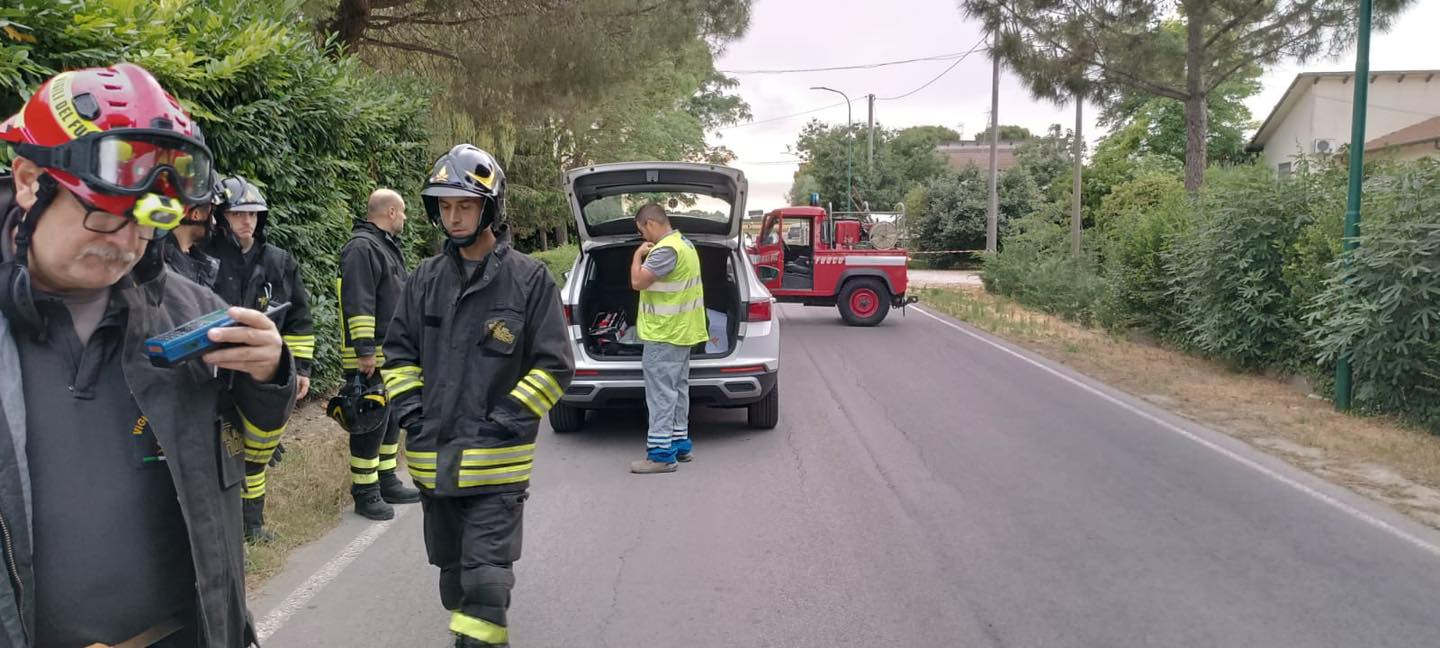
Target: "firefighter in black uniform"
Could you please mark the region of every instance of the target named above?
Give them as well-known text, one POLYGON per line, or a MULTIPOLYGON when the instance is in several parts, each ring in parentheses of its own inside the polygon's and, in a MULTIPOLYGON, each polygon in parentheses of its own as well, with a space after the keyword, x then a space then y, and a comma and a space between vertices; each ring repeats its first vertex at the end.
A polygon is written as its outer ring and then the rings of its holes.
MULTIPOLYGON (((220 260, 220 271, 213 290, 229 304, 264 311, 272 305, 290 302, 278 327, 294 360, 297 373, 297 401, 308 393, 314 350, 313 324, 308 304, 308 294, 301 280, 297 261, 287 252, 265 241, 268 204, 258 188, 242 177, 234 176, 222 180, 216 233, 207 252, 220 260)), ((265 470, 280 443, 283 428, 263 436, 245 435, 246 485, 243 496, 245 538, 251 542, 272 540, 275 535, 264 526, 263 516, 266 487, 265 470)))
MULTIPOLYGON (((384 365, 384 353, 379 351, 401 295, 406 273, 403 255, 397 237, 403 232, 406 205, 400 195, 389 189, 378 189, 369 198, 366 219, 354 224, 351 237, 341 252, 336 288, 340 306, 342 361, 346 382, 375 385, 383 380, 377 368, 384 365)), ((368 430, 354 424, 349 429, 351 488, 357 514, 373 520, 388 520, 394 517, 393 504, 419 502, 419 492, 405 485, 395 476, 400 430, 398 417, 388 416, 380 429, 368 430)))
POLYGON ((213 230, 213 209, 220 200, 218 176, 212 174, 211 183, 217 189, 210 200, 186 206, 184 219, 160 243, 160 253, 165 265, 182 276, 204 287, 213 289, 218 274, 220 263, 218 259, 210 256, 203 251, 203 246, 213 230))
POLYGON ((450 626, 459 647, 508 646, 506 614, 514 581, 512 565, 520 556, 522 519, 540 419, 557 402, 572 378, 574 366, 558 291, 545 266, 510 247, 504 220, 505 178, 496 160, 488 153, 464 143, 439 158, 422 193, 426 214, 448 234, 443 253, 424 260, 407 281, 402 302, 386 336, 383 374, 393 413, 407 433, 406 456, 409 473, 421 491, 428 561, 440 568, 439 588, 442 604, 452 612, 450 626))

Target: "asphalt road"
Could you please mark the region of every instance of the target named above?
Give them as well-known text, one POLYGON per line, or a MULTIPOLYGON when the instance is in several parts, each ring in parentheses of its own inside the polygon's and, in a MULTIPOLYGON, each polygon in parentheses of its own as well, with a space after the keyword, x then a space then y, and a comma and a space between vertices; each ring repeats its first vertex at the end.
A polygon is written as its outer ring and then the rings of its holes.
MULTIPOLYGON (((833 310, 784 306, 781 423, 775 431, 749 431, 742 411, 696 410, 692 427, 697 459, 674 475, 632 476, 625 464, 643 453, 643 420, 636 415, 592 417, 589 430, 567 436, 543 430, 511 616, 512 644, 521 647, 1144 646, 1440 646, 1440 539, 1418 524, 1234 442, 948 322, 913 311, 873 329, 844 328, 833 310)), ((335 533, 299 554, 251 605, 271 647, 448 646, 446 622, 422 548, 419 511, 412 507, 391 525, 380 527, 351 516, 335 533)))

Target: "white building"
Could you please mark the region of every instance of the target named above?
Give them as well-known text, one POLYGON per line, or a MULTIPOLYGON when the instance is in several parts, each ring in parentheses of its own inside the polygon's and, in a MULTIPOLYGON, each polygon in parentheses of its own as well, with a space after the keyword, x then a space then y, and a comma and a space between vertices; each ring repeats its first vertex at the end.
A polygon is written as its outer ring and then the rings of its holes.
MULTIPOLYGON (((1299 74, 1249 143, 1248 150, 1262 151, 1265 163, 1283 174, 1290 172, 1295 156, 1303 154, 1335 154, 1350 141, 1354 72, 1308 72, 1299 74)), ((1402 131, 1440 115, 1440 70, 1415 71, 1371 71, 1369 82, 1365 140, 1368 144, 1384 136, 1402 131)))

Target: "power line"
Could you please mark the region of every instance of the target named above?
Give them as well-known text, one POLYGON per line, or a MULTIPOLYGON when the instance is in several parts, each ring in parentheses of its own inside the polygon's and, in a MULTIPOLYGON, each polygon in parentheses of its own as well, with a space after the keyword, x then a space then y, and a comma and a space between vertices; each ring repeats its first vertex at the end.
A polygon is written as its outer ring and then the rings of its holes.
POLYGON ((969 50, 965 52, 948 67, 936 76, 920 86, 902 95, 891 97, 878 97, 877 101, 891 101, 903 99, 919 92, 931 85, 950 72, 962 62, 971 54, 980 48, 984 43, 983 38, 978 41, 969 50))
POLYGON ((948 60, 958 57, 963 57, 967 52, 956 52, 925 57, 865 64, 811 68, 785 69, 737 70, 717 70, 724 74, 783 74, 839 71, 869 69, 920 62, 948 60))
MULTIPOLYGON (((938 75, 920 86, 904 94, 892 97, 877 97, 877 101, 893 101, 906 98, 919 92, 931 85, 950 72, 985 43, 983 36, 968 50, 958 54, 958 58, 948 67, 938 75)), ((787 120, 841 106, 847 105, 847 102, 839 102, 800 112, 718 128, 713 130, 720 131, 787 120)), ((865 99, 864 95, 859 98, 850 100, 849 103, 865 99)))
MULTIPOLYGON (((781 121, 841 106, 845 106, 848 102, 839 102, 837 103, 828 105, 817 108, 781 116, 759 120, 718 128, 713 130, 722 131, 749 126, 781 121)), ((853 100, 848 103, 852 103, 857 100, 853 100)))

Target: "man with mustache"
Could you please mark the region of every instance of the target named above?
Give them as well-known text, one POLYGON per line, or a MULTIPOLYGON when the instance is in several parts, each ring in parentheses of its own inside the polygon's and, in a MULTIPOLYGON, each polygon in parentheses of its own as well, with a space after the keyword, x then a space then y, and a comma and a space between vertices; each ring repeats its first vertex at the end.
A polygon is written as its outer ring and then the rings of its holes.
MULTIPOLYGON (((208 253, 219 259, 221 266, 213 289, 229 304, 263 311, 275 304, 290 302, 290 307, 279 323, 279 330, 295 361, 297 373, 297 399, 302 399, 308 394, 315 342, 308 293, 301 279, 298 264, 290 253, 266 241, 268 203, 259 188, 243 177, 232 176, 222 180, 219 189, 217 235, 212 237, 208 253)), ((272 439, 246 439, 246 484, 244 494, 244 535, 248 542, 268 542, 275 538, 274 533, 263 525, 266 489, 266 468, 281 450, 279 436, 272 439)))
POLYGON ((18 113, 0 124, 0 141, 14 149, 13 176, 0 177, 0 541, 0 647, 113 645, 243 647, 256 640, 245 605, 244 556, 241 533, 242 438, 278 436, 294 405, 295 365, 273 323, 254 309, 227 309, 238 325, 209 331, 210 340, 228 345, 170 369, 148 363, 145 341, 226 305, 207 289, 163 271, 156 240, 179 223, 184 205, 202 203, 211 196, 210 151, 197 139, 192 119, 149 73, 136 65, 64 71, 43 84, 18 113))

